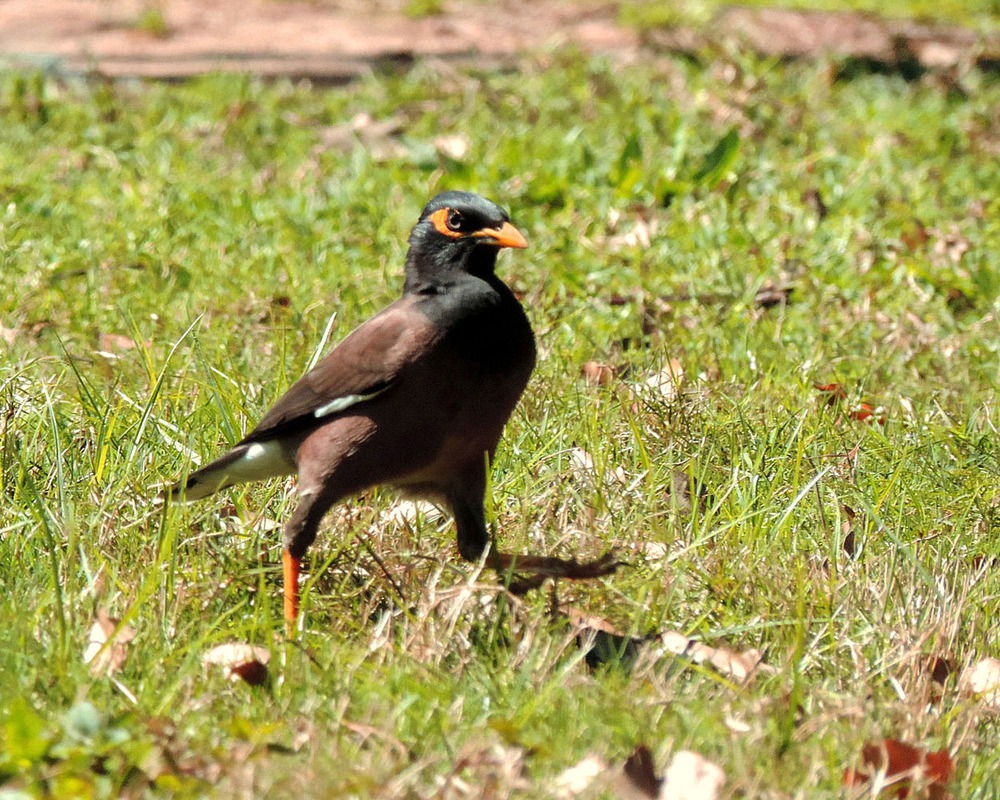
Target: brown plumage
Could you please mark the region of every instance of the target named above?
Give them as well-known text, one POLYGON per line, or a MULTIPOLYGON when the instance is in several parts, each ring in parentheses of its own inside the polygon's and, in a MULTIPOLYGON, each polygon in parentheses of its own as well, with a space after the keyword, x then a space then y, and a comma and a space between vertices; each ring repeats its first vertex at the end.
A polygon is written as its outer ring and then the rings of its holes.
MULTIPOLYGON (((296 382, 240 443, 172 489, 171 496, 194 500, 234 484, 298 472, 299 503, 284 530, 285 616, 294 621, 298 611, 298 578, 301 559, 314 540, 323 517, 335 502, 382 483, 444 504, 455 516, 459 554, 470 561, 480 558, 490 541, 483 508, 488 467, 505 425, 529 379, 536 360, 535 338, 521 304, 494 272, 498 252, 503 247, 522 248, 528 244, 499 206, 472 193, 444 192, 427 204, 410 236, 403 297, 352 332, 300 380, 296 382)), ((592 577, 612 571, 616 564, 609 556, 586 565, 554 558, 504 555, 493 550, 486 561, 492 567, 533 573, 537 576, 592 577)))

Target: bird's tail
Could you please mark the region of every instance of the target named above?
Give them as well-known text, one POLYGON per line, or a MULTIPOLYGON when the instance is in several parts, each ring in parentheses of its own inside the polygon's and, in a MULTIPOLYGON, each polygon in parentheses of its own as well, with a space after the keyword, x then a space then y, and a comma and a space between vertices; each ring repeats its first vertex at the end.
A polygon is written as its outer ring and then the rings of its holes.
POLYGON ((176 484, 165 493, 173 500, 192 501, 206 497, 224 488, 241 483, 265 479, 290 474, 294 471, 294 465, 276 441, 241 443, 214 461, 190 474, 185 481, 176 484))

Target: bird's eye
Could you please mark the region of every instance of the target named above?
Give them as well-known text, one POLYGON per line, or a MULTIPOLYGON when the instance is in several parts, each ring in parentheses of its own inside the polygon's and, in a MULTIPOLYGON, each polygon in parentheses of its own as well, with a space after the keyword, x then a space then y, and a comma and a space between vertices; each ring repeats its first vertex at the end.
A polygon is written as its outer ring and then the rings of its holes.
POLYGON ((463 218, 460 212, 450 208, 446 220, 446 225, 449 230, 456 232, 460 231, 463 222, 463 218))

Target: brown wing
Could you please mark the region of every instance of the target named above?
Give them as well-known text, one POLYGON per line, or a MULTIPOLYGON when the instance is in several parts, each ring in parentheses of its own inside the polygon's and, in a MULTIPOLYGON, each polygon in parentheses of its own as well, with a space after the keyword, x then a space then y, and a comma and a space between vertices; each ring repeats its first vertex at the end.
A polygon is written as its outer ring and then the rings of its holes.
POLYGON ((405 367, 419 358, 435 342, 437 335, 435 327, 425 315, 414 308, 414 297, 407 297, 398 301, 356 329, 288 390, 266 414, 243 442, 261 441, 295 433, 323 423, 338 414, 386 391, 394 384, 405 367))

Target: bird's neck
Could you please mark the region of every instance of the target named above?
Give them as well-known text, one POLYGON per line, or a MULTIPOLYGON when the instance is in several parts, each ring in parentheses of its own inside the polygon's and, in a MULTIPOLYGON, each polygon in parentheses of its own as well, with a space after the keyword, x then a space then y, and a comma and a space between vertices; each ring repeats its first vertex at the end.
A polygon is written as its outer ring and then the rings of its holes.
POLYGON ((499 280, 495 275, 495 268, 498 251, 492 247, 475 247, 459 253, 436 252, 428 253, 412 247, 406 259, 404 293, 439 291, 453 285, 463 277, 470 275, 485 281, 491 285, 499 280))

